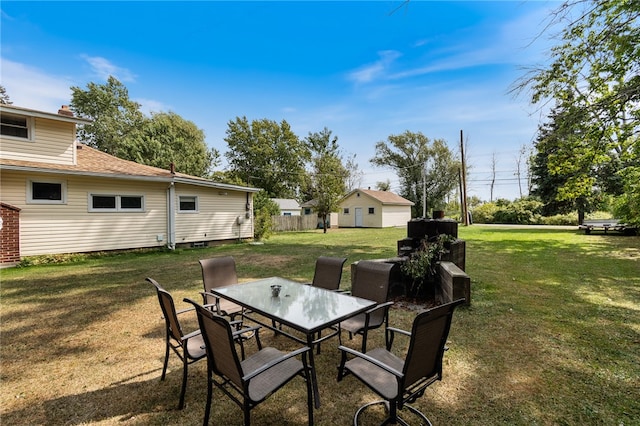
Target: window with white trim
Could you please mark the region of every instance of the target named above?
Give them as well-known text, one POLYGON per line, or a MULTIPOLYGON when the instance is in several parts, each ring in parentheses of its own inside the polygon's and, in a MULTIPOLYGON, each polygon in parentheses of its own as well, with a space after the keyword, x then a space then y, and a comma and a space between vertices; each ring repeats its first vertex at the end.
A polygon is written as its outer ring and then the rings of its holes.
POLYGON ((33 138, 33 121, 31 117, 3 113, 0 118, 0 134, 3 136, 21 139, 32 140, 33 138))
POLYGON ((375 208, 373 207, 369 207, 368 210, 368 214, 375 214, 375 208))
POLYGON ((32 204, 66 204, 66 182, 46 181, 29 181, 27 187, 27 203, 32 204))
POLYGON ((89 212, 144 212, 144 196, 138 195, 122 195, 100 194, 89 194, 89 212))
POLYGON ((349 208, 343 208, 343 214, 347 215, 351 213, 350 212, 349 208))
POLYGON ((179 206, 178 211, 181 212, 192 212, 190 213, 198 212, 198 196, 179 196, 179 206))

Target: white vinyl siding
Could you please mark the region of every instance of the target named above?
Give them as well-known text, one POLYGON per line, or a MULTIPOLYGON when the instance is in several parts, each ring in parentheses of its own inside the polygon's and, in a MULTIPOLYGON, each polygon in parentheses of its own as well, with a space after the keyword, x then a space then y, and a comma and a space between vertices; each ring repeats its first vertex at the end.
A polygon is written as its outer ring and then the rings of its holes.
POLYGON ((135 183, 140 191, 145 193, 145 203, 146 211, 142 213, 88 213, 88 193, 126 193, 131 191, 131 181, 86 177, 67 177, 67 205, 42 205, 25 203, 25 187, 28 180, 46 180, 47 176, 17 172, 4 171, 0 176, 3 202, 21 208, 20 217, 20 244, 22 256, 124 249, 160 246, 166 245, 166 183, 135 183), (164 235, 164 241, 157 241, 157 235, 164 235))
POLYGON ((176 244, 213 240, 224 240, 238 238, 253 238, 253 228, 252 220, 246 218, 246 193, 242 192, 227 191, 223 192, 204 187, 196 187, 180 184, 176 184, 176 197, 185 196, 198 196, 198 214, 176 214, 176 244), (242 223, 238 224, 238 216, 242 223))
POLYGON ((75 124, 72 123, 29 117, 34 123, 34 138, 30 140, 12 137, 0 136, 0 148, 2 157, 7 159, 40 162, 54 164, 71 165, 75 165, 75 145, 73 142, 75 139, 75 124))
POLYGON ((401 205, 383 204, 377 200, 364 194, 363 193, 358 198, 355 193, 342 201, 340 205, 340 211, 338 221, 340 227, 355 227, 355 214, 353 214, 356 208, 361 208, 363 213, 362 218, 362 227, 382 227, 405 226, 411 219, 411 206, 407 205, 401 205), (348 215, 346 211, 352 212, 348 215), (373 208, 373 213, 370 212, 373 208))

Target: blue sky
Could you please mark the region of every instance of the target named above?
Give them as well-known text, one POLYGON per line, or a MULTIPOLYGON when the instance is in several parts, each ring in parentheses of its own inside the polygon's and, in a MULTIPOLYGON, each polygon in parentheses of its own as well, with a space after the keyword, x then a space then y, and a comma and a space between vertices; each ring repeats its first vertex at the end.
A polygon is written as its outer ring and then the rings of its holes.
POLYGON ((517 198, 520 191, 515 177, 516 159, 522 146, 531 146, 542 113, 525 98, 509 94, 510 86, 524 73, 523 68, 542 64, 551 45, 547 37, 539 37, 550 11, 560 4, 556 1, 437 1, 273 2, 183 2, 153 1, 131 2, 39 2, 1 1, 1 81, 14 105, 53 112, 71 100, 70 86, 86 87, 89 82, 102 83, 112 74, 128 88, 130 98, 142 104, 143 112, 173 111, 205 131, 207 144, 223 153, 228 149, 224 140, 228 122, 242 116, 252 119, 286 120, 300 138, 327 127, 336 135, 344 155, 354 154, 364 175, 360 186, 374 188, 377 182, 389 179, 393 190, 398 190, 398 181, 392 171, 371 166, 369 160, 375 155, 375 143, 408 130, 444 140, 458 154, 461 129, 464 133, 470 170, 468 193, 488 201, 492 157, 496 159, 497 180, 493 197, 517 198))

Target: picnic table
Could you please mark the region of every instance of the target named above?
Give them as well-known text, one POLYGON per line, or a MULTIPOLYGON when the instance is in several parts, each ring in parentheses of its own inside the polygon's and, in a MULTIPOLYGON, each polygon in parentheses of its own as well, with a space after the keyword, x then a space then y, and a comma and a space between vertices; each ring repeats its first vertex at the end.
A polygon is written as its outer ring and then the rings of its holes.
POLYGON ((610 230, 630 235, 636 234, 637 229, 636 227, 625 225, 627 224, 622 223, 617 219, 599 219, 597 220, 584 220, 583 224, 579 225, 579 229, 583 229, 587 235, 594 231, 604 231, 605 235, 610 230))

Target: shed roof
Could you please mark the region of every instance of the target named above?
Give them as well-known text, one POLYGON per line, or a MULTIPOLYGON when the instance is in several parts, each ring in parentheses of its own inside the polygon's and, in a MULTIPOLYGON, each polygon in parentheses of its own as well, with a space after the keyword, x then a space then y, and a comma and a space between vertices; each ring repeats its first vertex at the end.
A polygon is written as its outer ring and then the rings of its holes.
POLYGON ((361 193, 366 195, 376 200, 384 205, 402 205, 413 206, 415 203, 400 196, 394 193, 387 191, 379 191, 367 189, 355 189, 350 192, 340 200, 342 201, 357 193, 361 193))
POLYGON ((290 199, 272 198, 273 201, 277 203, 281 211, 282 210, 300 210, 301 208, 300 204, 294 199, 290 199))

